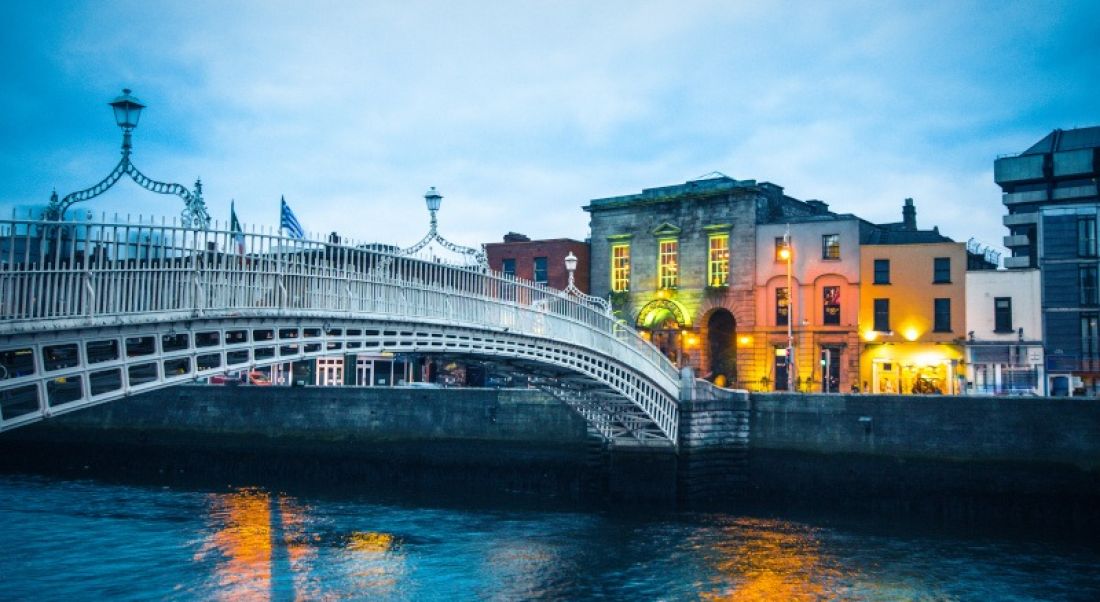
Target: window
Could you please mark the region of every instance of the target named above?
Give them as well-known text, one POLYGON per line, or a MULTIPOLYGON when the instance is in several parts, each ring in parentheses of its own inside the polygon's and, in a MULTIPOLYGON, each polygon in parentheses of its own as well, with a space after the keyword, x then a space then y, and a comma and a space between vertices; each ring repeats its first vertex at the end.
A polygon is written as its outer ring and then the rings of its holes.
POLYGON ((823 323, 826 325, 840 325, 840 286, 825 286, 823 289, 823 323))
POLYGON ((789 300, 788 289, 785 287, 777 287, 775 298, 776 314, 776 326, 784 326, 788 325, 789 317, 789 300))
POLYGON ((822 236, 822 258, 826 260, 840 260, 840 245, 839 234, 827 234, 822 236))
POLYGON ((1100 298, 1098 298, 1097 279, 1097 266, 1081 266, 1079 269, 1079 295, 1080 305, 1085 306, 1094 306, 1100 304, 1100 298))
POLYGON ((1097 257, 1097 228, 1095 216, 1083 216, 1078 218, 1077 224, 1078 228, 1078 256, 1085 257, 1097 257))
POLYGON ((660 240, 659 245, 659 287, 663 289, 670 288, 676 288, 678 284, 678 240, 660 240))
POLYGON ((720 287, 728 285, 729 263, 729 236, 725 234, 720 235, 713 235, 709 237, 708 281, 710 287, 720 287))
POLYGON ((874 299, 873 303, 874 311, 874 330, 878 332, 890 332, 889 321, 889 299, 874 299))
POLYGON ((612 246, 611 251, 611 288, 613 292, 623 292, 629 290, 630 270, 630 244, 617 244, 612 246))
POLYGON ((778 262, 785 262, 787 259, 783 255, 783 250, 788 248, 784 241, 784 237, 775 237, 775 260, 778 262))
POLYGON ((951 283, 951 261, 949 257, 938 257, 934 259, 934 266, 933 283, 951 283))
POLYGON ((886 259, 874 259, 874 284, 890 284, 890 260, 886 259))
POLYGON ((502 260, 502 273, 506 276, 514 278, 516 273, 516 260, 513 258, 507 258, 502 260))
POLYGON ((548 284, 548 270, 547 268, 548 264, 547 257, 535 257, 533 261, 534 267, 534 279, 535 283, 548 284))
POLYGON ((1095 360, 1100 355, 1098 331, 1100 319, 1096 314, 1082 314, 1080 319, 1081 327, 1081 351, 1082 359, 1091 360, 1095 360))
POLYGON ((1011 298, 1005 297, 998 297, 994 299, 995 332, 1012 332, 1011 298))
POLYGON ((951 302, 950 298, 936 298, 934 301, 934 332, 951 332, 951 302))

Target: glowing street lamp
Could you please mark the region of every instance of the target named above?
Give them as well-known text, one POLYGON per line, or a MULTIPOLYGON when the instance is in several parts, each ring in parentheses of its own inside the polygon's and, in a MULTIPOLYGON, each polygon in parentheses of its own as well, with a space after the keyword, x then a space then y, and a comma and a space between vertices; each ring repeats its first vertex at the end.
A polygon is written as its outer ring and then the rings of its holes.
POLYGON ((788 223, 783 239, 783 245, 779 253, 780 258, 786 262, 787 290, 787 333, 788 337, 787 354, 787 371, 786 378, 788 391, 793 391, 794 353, 793 322, 795 314, 793 305, 795 296, 792 285, 792 255, 790 231, 788 223))

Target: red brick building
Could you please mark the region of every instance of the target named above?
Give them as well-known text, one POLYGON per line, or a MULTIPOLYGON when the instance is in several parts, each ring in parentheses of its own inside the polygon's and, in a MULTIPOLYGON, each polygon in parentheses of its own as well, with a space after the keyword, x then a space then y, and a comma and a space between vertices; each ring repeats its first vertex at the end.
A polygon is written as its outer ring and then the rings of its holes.
POLYGON ((556 289, 564 289, 568 284, 568 275, 565 265, 565 258, 571 251, 578 259, 575 280, 576 287, 587 294, 589 290, 590 258, 589 243, 570 239, 530 240, 527 236, 509 231, 501 243, 488 243, 484 245, 490 267, 494 270, 512 274, 517 278, 538 282, 543 282, 556 289))

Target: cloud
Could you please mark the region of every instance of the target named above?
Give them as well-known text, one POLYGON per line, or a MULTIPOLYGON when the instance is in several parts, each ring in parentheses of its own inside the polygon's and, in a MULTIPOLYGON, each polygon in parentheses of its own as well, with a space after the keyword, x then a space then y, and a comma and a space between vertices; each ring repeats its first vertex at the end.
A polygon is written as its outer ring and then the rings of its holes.
MULTIPOLYGON (((274 225, 279 195, 286 195, 306 228, 367 240, 411 244, 427 230, 422 194, 432 184, 446 195, 440 218, 445 235, 465 245, 493 241, 512 229, 537 237, 586 237, 588 217, 580 208, 591 199, 681 182, 716 169, 739 178, 773 181, 798 198, 824 198, 835 210, 893 222, 905 197, 915 197, 922 222, 959 239, 1000 240, 1003 208, 989 172, 996 154, 1021 151, 1051 129, 1095 121, 1096 68, 1097 36, 1088 36, 1100 12, 1093 3, 1064 4, 1056 11, 1029 3, 901 3, 557 2, 460 4, 327 2, 312 6, 275 2, 153 3, 126 1, 3 8, 10 22, 21 24, 0 50, 19 59, 0 89, 0 108, 18 121, 3 124, 7 152, 0 159, 0 207, 42 201, 54 185, 62 192, 93 184, 117 161, 118 135, 103 104, 125 84, 150 105, 135 135, 135 162, 149 177, 188 184, 202 176, 212 213, 224 220, 231 198, 244 221, 274 225)), ((154 198, 130 185, 89 203, 108 210, 178 213, 174 198, 154 198)))

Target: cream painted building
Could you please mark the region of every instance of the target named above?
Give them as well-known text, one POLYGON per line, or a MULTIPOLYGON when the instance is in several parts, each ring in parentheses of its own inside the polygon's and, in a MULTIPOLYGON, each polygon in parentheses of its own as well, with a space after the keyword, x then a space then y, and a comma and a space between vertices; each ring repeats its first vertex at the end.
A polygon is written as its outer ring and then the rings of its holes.
POLYGON ((1044 359, 1042 340, 1041 282, 1039 269, 970 271, 966 275, 966 317, 967 333, 966 356, 967 393, 984 394, 1045 394, 1044 359))

